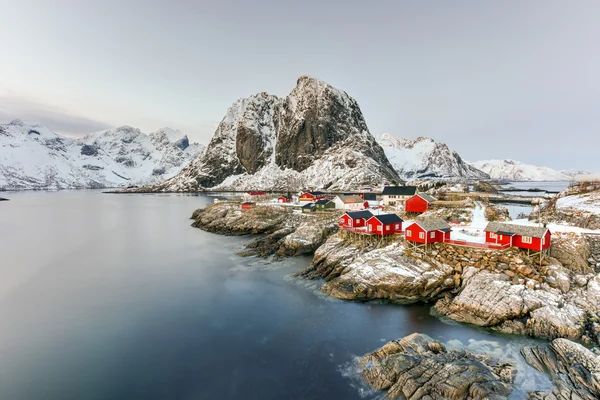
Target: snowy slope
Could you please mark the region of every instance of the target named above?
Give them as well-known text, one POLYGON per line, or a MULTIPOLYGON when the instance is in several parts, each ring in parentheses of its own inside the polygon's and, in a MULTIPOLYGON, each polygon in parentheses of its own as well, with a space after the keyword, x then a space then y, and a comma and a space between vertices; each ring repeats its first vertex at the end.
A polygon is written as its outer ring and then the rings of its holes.
POLYGON ((172 179, 155 186, 140 188, 139 191, 192 191, 208 189, 215 190, 275 190, 280 189, 295 190, 308 187, 345 190, 355 188, 360 185, 401 181, 386 157, 383 150, 370 133, 357 102, 346 93, 312 77, 303 76, 298 79, 296 86, 288 96, 281 98, 263 92, 237 101, 229 108, 204 152, 172 179))
POLYGON ((526 164, 513 160, 486 160, 471 163, 474 167, 483 171, 490 175, 490 178, 517 181, 569 181, 573 177, 563 173, 552 169, 548 167, 542 167, 526 164))
POLYGON ((414 140, 408 140, 401 137, 396 137, 389 134, 383 134, 375 137, 384 150, 386 155, 401 178, 405 179, 426 178, 453 178, 476 179, 489 179, 488 175, 465 162, 455 151, 450 150, 446 144, 435 142, 432 138, 420 137, 414 140))
POLYGON ((29 125, 16 120, 8 124, 0 125, 0 190, 17 189, 99 188, 151 183, 173 176, 187 163, 203 150, 202 146, 195 144, 190 145, 187 137, 180 132, 168 128, 146 135, 138 129, 126 126, 94 133, 81 139, 74 139, 58 135, 42 125, 36 124, 29 125))

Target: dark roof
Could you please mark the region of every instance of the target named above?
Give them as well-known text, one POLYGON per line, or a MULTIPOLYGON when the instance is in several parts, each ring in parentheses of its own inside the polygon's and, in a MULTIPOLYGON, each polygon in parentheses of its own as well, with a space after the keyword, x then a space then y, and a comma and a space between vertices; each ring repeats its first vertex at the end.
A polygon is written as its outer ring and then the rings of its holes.
POLYGON ((489 222, 485 229, 486 232, 490 232, 497 233, 508 236, 515 235, 531 237, 543 238, 548 228, 544 227, 511 224, 507 223, 493 222, 489 222))
POLYGON ((376 199, 376 194, 374 193, 362 193, 361 196, 362 196, 364 200, 368 200, 375 201, 376 199))
POLYGON ((375 215, 371 218, 374 218, 378 220, 384 224, 399 223, 404 222, 398 215, 394 214, 386 214, 382 215, 375 215))
POLYGON ((315 204, 327 204, 333 201, 326 199, 321 199, 317 201, 316 200, 315 204))
POLYGON ((282 197, 287 199, 291 199, 292 197, 293 196, 281 195, 280 194, 279 198, 283 198, 282 197))
POLYGON ((308 203, 304 205, 301 207, 304 209, 310 208, 314 208, 315 207, 315 203, 308 203))
POLYGON ((447 232, 451 231, 451 227, 449 226, 447 222, 440 218, 432 218, 419 221, 415 221, 416 225, 417 224, 427 232, 439 230, 442 231, 447 232))
POLYGON ((253 202, 243 202, 242 205, 252 205, 256 203, 253 202))
POLYGON ((302 193, 308 193, 314 195, 324 195, 324 193, 319 191, 306 191, 302 193))
POLYGON ((437 199, 425 193, 420 193, 416 195, 418 196, 425 200, 429 203, 436 201, 437 201, 437 199))
POLYGON ((382 195, 396 195, 411 196, 415 194, 418 187, 414 186, 385 186, 382 195))
POLYGON ((348 215, 350 218, 355 219, 363 218, 367 219, 373 216, 373 214, 368 210, 363 210, 365 211, 349 212, 344 214, 348 215))

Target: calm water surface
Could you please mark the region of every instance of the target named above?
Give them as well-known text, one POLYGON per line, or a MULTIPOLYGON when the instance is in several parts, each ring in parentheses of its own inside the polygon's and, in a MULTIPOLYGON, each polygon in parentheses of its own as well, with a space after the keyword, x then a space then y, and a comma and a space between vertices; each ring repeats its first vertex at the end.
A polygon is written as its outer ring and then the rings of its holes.
MULTIPOLYGON (((381 394, 368 391, 357 378, 351 362, 358 356, 382 346, 385 342, 418 331, 452 345, 469 344, 469 340, 489 340, 470 344, 518 359, 518 347, 527 340, 492 335, 469 327, 444 323, 430 316, 428 306, 409 307, 336 301, 320 295, 315 283, 292 279, 289 275, 309 264, 310 258, 297 258, 274 264, 252 258, 244 259, 233 255, 250 239, 215 236, 190 227, 190 212, 211 202, 212 198, 201 196, 159 195, 107 195, 94 191, 4 193, 12 201, 0 203, 0 399, 20 400, 111 399, 343 399, 378 398, 381 394)), ((519 385, 523 390, 515 391, 515 398, 524 397, 524 390, 548 385, 543 377, 520 364, 519 385)))

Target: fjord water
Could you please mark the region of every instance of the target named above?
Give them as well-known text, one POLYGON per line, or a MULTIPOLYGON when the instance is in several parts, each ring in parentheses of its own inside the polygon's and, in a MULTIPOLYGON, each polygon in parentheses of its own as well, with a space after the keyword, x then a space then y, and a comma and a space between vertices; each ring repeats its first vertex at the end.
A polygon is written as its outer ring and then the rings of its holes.
MULTIPOLYGON (((353 399, 378 397, 382 394, 369 392, 354 375, 351 360, 392 340, 414 332, 424 332, 441 341, 488 340, 486 350, 515 355, 525 339, 494 335, 465 326, 444 323, 429 315, 429 307, 344 302, 321 296, 314 284, 290 278, 290 274, 308 265, 310 258, 296 258, 274 263, 234 255, 250 238, 218 236, 190 227, 190 212, 213 201, 211 197, 178 195, 109 195, 96 191, 6 193, 12 201, 0 203, 0 399, 20 400, 111 399, 353 399)), ((548 384, 543 377, 522 365, 516 398, 524 398, 524 391, 548 384)))

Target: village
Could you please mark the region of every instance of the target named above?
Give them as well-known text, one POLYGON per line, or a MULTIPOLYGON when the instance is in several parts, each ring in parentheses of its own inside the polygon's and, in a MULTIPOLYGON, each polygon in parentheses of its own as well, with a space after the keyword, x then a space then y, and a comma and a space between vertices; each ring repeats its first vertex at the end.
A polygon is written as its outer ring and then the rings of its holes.
POLYGON ((295 213, 339 213, 338 227, 343 231, 358 237, 387 239, 386 244, 391 240, 402 240, 412 249, 427 252, 433 243, 443 243, 455 246, 495 250, 499 252, 512 248, 522 249, 530 256, 539 256, 539 260, 549 255, 553 235, 547 224, 528 221, 524 224, 497 221, 486 218, 485 208, 486 193, 472 193, 468 199, 463 201, 454 201, 440 200, 430 194, 420 191, 418 186, 394 186, 384 185, 378 194, 372 188, 355 192, 336 194, 310 190, 302 191, 294 195, 270 195, 261 191, 245 192, 241 206, 242 211, 261 205, 278 205, 288 207, 295 213), (455 214, 472 214, 462 221, 439 212, 453 208, 455 214))

